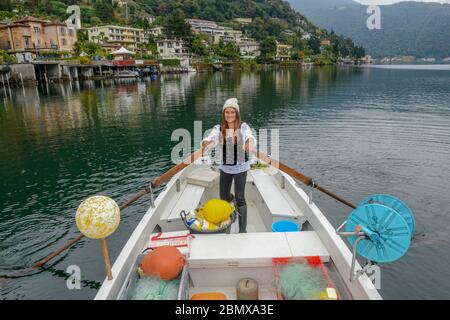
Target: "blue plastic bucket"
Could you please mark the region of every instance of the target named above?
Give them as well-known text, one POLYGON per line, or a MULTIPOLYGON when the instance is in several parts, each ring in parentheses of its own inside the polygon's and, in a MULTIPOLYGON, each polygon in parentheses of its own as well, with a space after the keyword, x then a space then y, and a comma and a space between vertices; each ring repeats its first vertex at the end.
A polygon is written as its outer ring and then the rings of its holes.
POLYGON ((299 225, 291 221, 283 220, 275 222, 272 225, 272 232, 295 232, 300 231, 300 229, 299 225))

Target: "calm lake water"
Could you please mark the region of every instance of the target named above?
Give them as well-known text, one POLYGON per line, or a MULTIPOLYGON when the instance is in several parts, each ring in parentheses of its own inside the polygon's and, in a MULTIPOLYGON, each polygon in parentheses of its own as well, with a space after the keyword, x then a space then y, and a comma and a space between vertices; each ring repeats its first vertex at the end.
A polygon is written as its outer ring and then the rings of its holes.
MULTIPOLYGON (((415 214, 418 235, 407 255, 399 261, 382 267, 381 294, 385 299, 417 299, 450 298, 450 102, 450 71, 380 68, 324 67, 301 70, 285 70, 254 73, 236 73, 194 74, 164 77, 156 81, 92 81, 58 84, 5 91, 0 87, 0 274, 7 274, 23 268, 44 257, 77 235, 74 217, 76 209, 82 200, 93 194, 106 194, 121 202, 143 188, 147 182, 171 167, 170 150, 178 142, 171 142, 171 132, 178 127, 193 131, 195 120, 203 120, 203 130, 210 128, 219 121, 222 104, 226 98, 236 96, 240 102, 243 119, 256 129, 280 129, 280 160, 312 177, 331 190, 356 203, 368 195, 378 193, 389 193, 405 201, 415 214)), ((52 262, 46 270, 26 277, 0 280, 0 297, 6 299, 92 299, 105 276, 99 241, 84 239, 52 262), (80 265, 82 276, 82 290, 68 290, 66 286, 66 268, 71 265, 80 265)), ((123 211, 120 228, 108 240, 111 259, 115 259, 149 205, 149 198, 144 198, 134 206, 123 211)), ((338 226, 350 212, 348 208, 315 192, 314 199, 333 225, 338 226)))

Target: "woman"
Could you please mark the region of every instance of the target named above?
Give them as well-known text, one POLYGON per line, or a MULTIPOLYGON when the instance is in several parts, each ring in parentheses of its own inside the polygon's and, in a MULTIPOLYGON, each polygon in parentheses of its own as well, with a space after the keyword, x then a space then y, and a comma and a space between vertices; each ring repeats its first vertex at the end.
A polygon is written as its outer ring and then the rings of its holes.
POLYGON ((222 120, 220 125, 215 125, 208 137, 202 141, 202 147, 205 149, 213 145, 215 146, 220 143, 222 155, 222 163, 220 167, 220 197, 222 200, 231 201, 231 196, 230 192, 233 179, 235 184, 235 194, 239 215, 239 233, 246 233, 247 219, 247 209, 245 197, 245 189, 247 172, 250 168, 249 156, 255 149, 256 140, 251 131, 250 127, 245 123, 241 122, 239 106, 237 98, 231 98, 226 101, 223 107, 222 120))

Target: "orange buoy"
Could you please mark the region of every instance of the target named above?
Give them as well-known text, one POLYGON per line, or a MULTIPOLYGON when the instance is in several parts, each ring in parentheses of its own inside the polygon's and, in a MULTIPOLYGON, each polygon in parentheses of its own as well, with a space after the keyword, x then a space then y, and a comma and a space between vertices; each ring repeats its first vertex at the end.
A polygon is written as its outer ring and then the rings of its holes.
POLYGON ((148 253, 144 258, 140 266, 144 273, 149 276, 155 276, 159 277, 164 280, 169 281, 174 279, 178 277, 186 263, 186 259, 184 257, 177 248, 169 246, 163 246, 155 249, 148 253))

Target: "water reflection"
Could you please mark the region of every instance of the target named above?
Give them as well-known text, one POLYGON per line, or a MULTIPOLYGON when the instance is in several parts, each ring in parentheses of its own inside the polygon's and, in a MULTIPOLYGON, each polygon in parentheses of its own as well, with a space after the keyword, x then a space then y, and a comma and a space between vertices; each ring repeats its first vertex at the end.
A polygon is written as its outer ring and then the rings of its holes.
MULTIPOLYGON (((450 206, 445 192, 450 186, 450 110, 449 73, 417 70, 388 70, 372 68, 326 67, 247 73, 229 73, 169 75, 155 81, 117 80, 76 82, 11 89, 12 95, 0 93, 0 201, 0 274, 27 266, 73 238, 77 231, 74 225, 74 212, 80 202, 91 194, 106 194, 120 201, 141 189, 151 179, 170 167, 171 133, 175 128, 185 128, 193 132, 193 121, 203 120, 203 131, 219 122, 223 102, 230 97, 238 97, 243 120, 256 129, 280 128, 281 160, 305 173, 351 201, 356 202, 369 194, 380 192, 391 193, 406 201, 415 213, 419 232, 427 234, 403 260, 385 268, 382 293, 387 298, 417 298, 446 297, 450 288, 446 266, 450 259, 448 237, 450 222, 450 206), (427 290, 421 285, 407 280, 410 275, 425 283, 438 283, 437 288, 427 290)), ((60 277, 49 272, 7 283, 0 288, 3 298, 92 298, 97 290, 86 285, 80 292, 68 291, 60 277), (44 292, 38 288, 39 283, 49 289, 44 292)), ((65 270, 69 264, 81 265, 85 279, 101 282, 104 276, 99 244, 94 241, 83 240, 50 266, 56 270, 65 270)), ((148 199, 143 199, 137 205, 124 211, 119 231, 108 240, 111 259, 115 258, 148 206, 148 199)), ((346 208, 319 194, 314 194, 315 199, 333 224, 338 225, 349 213, 346 208)))

